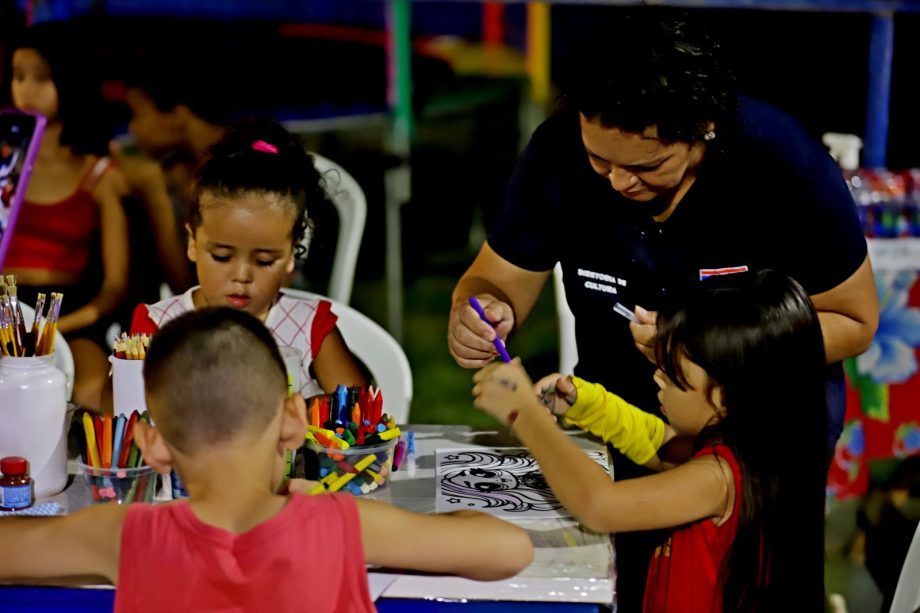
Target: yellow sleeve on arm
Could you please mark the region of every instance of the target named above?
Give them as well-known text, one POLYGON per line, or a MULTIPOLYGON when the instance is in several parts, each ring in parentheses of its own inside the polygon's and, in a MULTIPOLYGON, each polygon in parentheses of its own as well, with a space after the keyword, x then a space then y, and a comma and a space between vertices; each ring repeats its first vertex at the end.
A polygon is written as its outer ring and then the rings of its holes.
POLYGON ((577 389, 577 400, 564 416, 564 424, 575 426, 596 435, 612 445, 636 464, 643 465, 655 456, 664 439, 665 427, 663 420, 628 403, 618 396, 607 391, 603 386, 585 381, 577 377, 571 377, 577 389))

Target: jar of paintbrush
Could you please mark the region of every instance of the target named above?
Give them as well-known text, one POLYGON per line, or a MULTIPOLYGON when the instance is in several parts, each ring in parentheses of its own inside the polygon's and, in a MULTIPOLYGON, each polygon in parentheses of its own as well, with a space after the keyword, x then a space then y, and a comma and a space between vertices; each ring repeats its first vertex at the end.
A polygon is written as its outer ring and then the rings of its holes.
POLYGON ((54 342, 63 294, 52 293, 46 305, 46 296, 39 293, 33 322, 26 322, 15 292, 15 280, 8 277, 0 285, 0 456, 18 456, 26 458, 31 468, 36 499, 59 493, 66 486, 67 470, 66 412, 67 407, 65 374, 54 364, 54 342))

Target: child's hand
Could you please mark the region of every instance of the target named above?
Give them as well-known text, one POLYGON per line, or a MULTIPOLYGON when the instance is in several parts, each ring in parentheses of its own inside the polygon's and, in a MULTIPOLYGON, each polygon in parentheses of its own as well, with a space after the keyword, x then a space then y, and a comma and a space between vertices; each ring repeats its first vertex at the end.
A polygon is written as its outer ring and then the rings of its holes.
POLYGON ((474 404, 503 423, 508 423, 514 420, 511 416, 527 406, 539 406, 538 400, 533 393, 533 384, 522 366, 519 358, 515 358, 511 363, 495 363, 488 365, 474 375, 473 380, 475 384, 472 392, 474 396, 474 404))
POLYGON ((542 404, 555 415, 564 415, 577 399, 577 389, 570 378, 557 373, 542 377, 534 386, 534 392, 539 398, 542 404))

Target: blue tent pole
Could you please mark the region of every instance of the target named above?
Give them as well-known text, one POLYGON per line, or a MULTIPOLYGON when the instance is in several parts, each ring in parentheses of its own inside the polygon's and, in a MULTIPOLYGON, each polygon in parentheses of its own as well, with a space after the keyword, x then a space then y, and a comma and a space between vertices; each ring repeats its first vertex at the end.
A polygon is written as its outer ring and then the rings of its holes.
POLYGON ((889 123, 889 113, 891 82, 891 68, 894 40, 894 16, 892 12, 874 13, 872 19, 868 69, 868 94, 865 130, 865 143, 863 159, 863 166, 874 168, 884 167, 886 163, 887 138, 889 123))

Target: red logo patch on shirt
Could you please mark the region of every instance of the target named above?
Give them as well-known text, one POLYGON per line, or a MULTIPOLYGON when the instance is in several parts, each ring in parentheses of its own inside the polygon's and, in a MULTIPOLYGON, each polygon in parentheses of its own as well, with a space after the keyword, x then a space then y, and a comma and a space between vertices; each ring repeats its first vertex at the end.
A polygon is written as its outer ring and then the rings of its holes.
POLYGON ((741 273, 749 271, 748 266, 736 266, 732 267, 709 269, 700 269, 699 271, 700 281, 704 280, 712 276, 716 276, 741 273))

